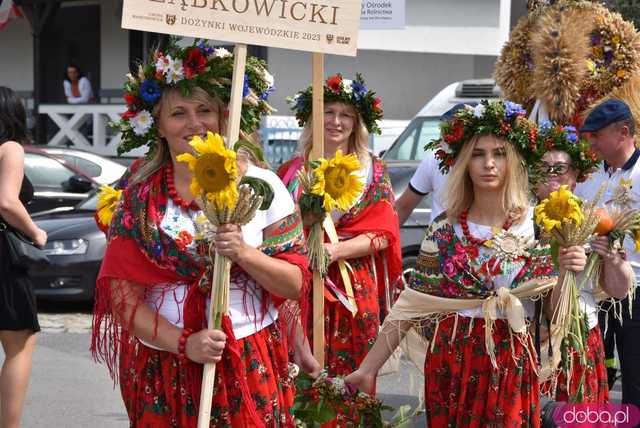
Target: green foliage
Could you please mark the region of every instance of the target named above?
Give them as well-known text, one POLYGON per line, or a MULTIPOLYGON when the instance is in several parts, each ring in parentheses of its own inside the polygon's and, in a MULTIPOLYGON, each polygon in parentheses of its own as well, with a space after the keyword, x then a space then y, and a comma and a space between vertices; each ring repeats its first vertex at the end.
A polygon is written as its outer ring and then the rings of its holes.
POLYGON ((320 428, 322 424, 334 420, 340 412, 352 421, 358 421, 353 426, 357 428, 408 428, 412 419, 421 412, 417 410, 411 412, 411 406, 407 405, 401 406, 390 421, 385 421, 381 412, 394 410, 373 397, 358 391, 352 386, 345 384, 343 377, 330 378, 323 371, 317 379, 312 379, 309 375, 302 373, 295 378, 296 393, 293 410, 297 428, 320 428))
POLYGON ((274 197, 274 193, 272 188, 270 184, 264 180, 260 179, 260 178, 244 176, 240 182, 241 185, 245 184, 251 187, 255 193, 263 197, 263 201, 259 209, 262 210, 267 210, 270 206, 272 202, 274 197))

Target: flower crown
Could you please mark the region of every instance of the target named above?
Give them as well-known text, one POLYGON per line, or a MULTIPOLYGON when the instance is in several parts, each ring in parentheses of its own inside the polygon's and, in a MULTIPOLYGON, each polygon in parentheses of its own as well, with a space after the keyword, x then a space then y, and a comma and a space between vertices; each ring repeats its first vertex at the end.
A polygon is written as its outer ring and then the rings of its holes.
MULTIPOLYGON (((368 89, 365 85, 364 79, 360 73, 356 73, 355 81, 344 79, 341 74, 337 74, 328 78, 324 87, 324 103, 339 102, 353 105, 360 115, 365 126, 370 133, 375 133, 380 134, 380 129, 377 123, 383 116, 383 111, 380 97, 377 97, 375 92, 368 89)), ((312 88, 310 85, 306 90, 298 92, 292 99, 290 96, 287 100, 294 112, 300 126, 304 126, 311 116, 312 110, 312 88)))
POLYGON ((465 144, 477 135, 492 135, 503 138, 513 145, 519 152, 526 164, 531 164, 535 157, 537 130, 536 124, 525 117, 526 112, 521 105, 508 101, 491 101, 484 100, 475 107, 467 106, 455 112, 450 120, 440 123, 441 138, 427 143, 424 150, 436 150, 435 155, 439 162, 440 171, 447 173, 454 164, 457 157, 465 144))
POLYGON ((577 182, 581 182, 585 180, 589 174, 597 169, 599 162, 595 154, 590 148, 589 143, 583 138, 579 137, 574 126, 562 126, 547 120, 540 123, 538 129, 538 138, 536 154, 540 160, 548 151, 555 150, 566 152, 571 158, 572 165, 578 172, 577 182))
MULTIPOLYGON (((127 74, 127 81, 124 86, 124 96, 127 106, 127 111, 121 115, 121 120, 111 124, 123 133, 118 148, 119 155, 141 146, 147 145, 153 148, 158 136, 152 113, 161 98, 163 91, 168 88, 177 87, 187 97, 195 87, 200 87, 212 96, 218 97, 223 103, 229 104, 234 60, 233 54, 223 48, 214 49, 205 41, 195 40, 192 46, 182 47, 177 44, 180 38, 172 37, 166 50, 152 50, 147 63, 139 65, 137 74, 127 74)), ((244 79, 241 130, 247 133, 253 132, 259 124, 262 116, 271 113, 274 109, 265 101, 274 89, 274 80, 267 70, 264 61, 254 57, 247 57, 244 79)))

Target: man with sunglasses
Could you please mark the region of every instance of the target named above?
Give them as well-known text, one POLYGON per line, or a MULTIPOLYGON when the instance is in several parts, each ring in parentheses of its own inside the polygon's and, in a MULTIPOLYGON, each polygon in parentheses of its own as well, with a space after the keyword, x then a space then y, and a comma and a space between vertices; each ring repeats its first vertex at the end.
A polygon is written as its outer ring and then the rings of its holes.
MULTIPOLYGON (((589 200, 593 198, 603 183, 609 183, 600 204, 612 202, 622 189, 631 185, 629 207, 640 208, 640 166, 640 152, 635 146, 635 122, 628 105, 619 99, 610 99, 596 106, 589 114, 580 130, 589 142, 591 148, 604 162, 590 178, 576 187, 576 194, 580 197, 589 200)), ((622 383, 622 402, 640 406, 640 300, 636 297, 631 303, 631 317, 629 313, 629 302, 627 298, 622 301, 623 315, 623 322, 619 332, 616 332, 616 344, 621 363, 622 383)), ((627 238, 624 242, 627 258, 630 262, 637 280, 640 276, 640 254, 634 252, 634 242, 627 238)))

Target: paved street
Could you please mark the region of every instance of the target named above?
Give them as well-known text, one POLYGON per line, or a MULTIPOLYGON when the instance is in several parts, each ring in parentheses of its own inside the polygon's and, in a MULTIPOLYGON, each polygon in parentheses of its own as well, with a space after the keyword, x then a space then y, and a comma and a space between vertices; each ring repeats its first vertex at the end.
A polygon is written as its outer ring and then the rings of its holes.
MULTIPOLYGON (((40 320, 43 331, 39 336, 37 349, 34 358, 34 369, 25 409, 23 424, 25 428, 53 427, 66 428, 86 427, 97 428, 121 428, 129 425, 123 408, 118 389, 114 389, 105 367, 94 363, 88 350, 90 338, 89 334, 91 317, 88 309, 74 306, 68 306, 61 309, 45 307, 44 312, 40 314, 40 320)), ((386 403, 396 408, 403 403, 416 405, 418 393, 422 390, 422 375, 414 368, 404 361, 401 373, 383 376, 379 379, 378 390, 386 403)), ((424 427, 424 415, 411 426, 424 427)))

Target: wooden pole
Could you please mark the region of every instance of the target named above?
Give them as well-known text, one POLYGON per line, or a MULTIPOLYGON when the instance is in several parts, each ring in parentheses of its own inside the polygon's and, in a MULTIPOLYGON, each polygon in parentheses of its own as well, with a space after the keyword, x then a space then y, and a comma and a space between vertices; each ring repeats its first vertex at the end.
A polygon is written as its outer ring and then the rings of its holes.
MULTIPOLYGON (((226 143, 228 147, 232 147, 239 138, 243 88, 247 51, 247 46, 244 44, 236 44, 234 51, 234 64, 229 107, 229 118, 227 128, 227 139, 226 143)), ((215 380, 216 364, 208 363, 204 365, 201 389, 201 395, 198 418, 197 428, 209 428, 211 417, 211 405, 215 380)), ((214 318, 212 312, 216 296, 213 293, 216 287, 212 284, 208 325, 209 330, 214 328, 214 318)), ((227 309, 229 304, 228 300, 229 294, 227 289, 224 298, 223 307, 227 309)), ((219 266, 215 263, 214 271, 218 270, 219 266)), ((214 272, 214 278, 218 277, 217 272, 214 272)), ((226 274, 228 276, 228 265, 226 274)))
MULTIPOLYGON (((313 134, 313 143, 310 155, 310 159, 314 160, 324 156, 324 73, 324 54, 318 53, 313 53, 312 64, 312 112, 313 134)), ((324 281, 320 273, 313 271, 313 350, 314 356, 323 368, 325 363, 324 348, 324 281)))

